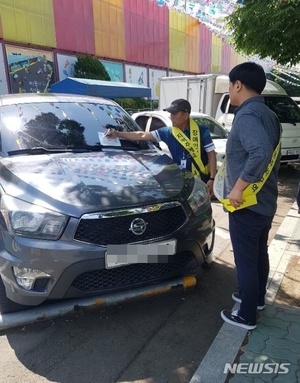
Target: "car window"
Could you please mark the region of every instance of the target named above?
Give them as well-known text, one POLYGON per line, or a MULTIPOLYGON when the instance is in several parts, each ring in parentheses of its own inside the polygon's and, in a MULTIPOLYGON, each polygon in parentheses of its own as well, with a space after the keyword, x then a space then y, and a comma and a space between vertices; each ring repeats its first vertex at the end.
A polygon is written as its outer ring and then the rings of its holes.
POLYGON ((229 97, 229 95, 225 95, 222 102, 220 109, 221 109, 222 113, 226 113, 226 109, 229 97))
POLYGON ((220 138, 226 138, 227 136, 225 129, 224 129, 216 122, 215 121, 204 116, 202 117, 192 117, 195 122, 199 125, 205 125, 209 129, 211 136, 213 139, 220 138))
MULTIPOLYGON (((116 105, 98 103, 56 102, 42 102, 40 103, 24 103, 1 106, 1 151, 5 153, 16 150, 29 149, 33 147, 56 148, 83 148, 100 146, 99 134, 105 132, 109 127, 121 131, 134 131, 139 130, 138 126, 123 109, 116 105)), ((139 143, 144 147, 144 143, 139 143)))
POLYGON ((147 116, 138 116, 135 120, 137 124, 141 127, 141 128, 144 132, 146 129, 147 123, 149 119, 149 117, 147 116))
POLYGON ((152 119, 150 127, 150 131, 153 131, 166 126, 165 122, 159 118, 155 117, 152 117, 152 119))
MULTIPOLYGON (((224 97, 220 108, 223 113, 226 113, 226 111, 229 99, 229 94, 225 95, 224 97)), ((230 103, 228 110, 227 114, 228 113, 234 113, 234 112, 236 108, 236 106, 234 106, 231 104, 230 103)))
POLYGON ((293 101, 290 97, 286 96, 264 96, 265 102, 268 107, 276 113, 281 123, 289 122, 294 123, 300 122, 300 109, 293 101))

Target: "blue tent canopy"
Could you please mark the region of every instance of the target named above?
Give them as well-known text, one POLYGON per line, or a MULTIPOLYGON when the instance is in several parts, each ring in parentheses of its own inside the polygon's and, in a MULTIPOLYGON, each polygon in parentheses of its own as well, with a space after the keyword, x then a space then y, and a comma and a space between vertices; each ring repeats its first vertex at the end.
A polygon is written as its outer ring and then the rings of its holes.
POLYGON ((134 84, 120 82, 106 81, 68 77, 68 78, 58 82, 51 85, 51 93, 64 93, 86 95, 101 97, 112 99, 119 98, 149 97, 151 97, 151 88, 134 84))

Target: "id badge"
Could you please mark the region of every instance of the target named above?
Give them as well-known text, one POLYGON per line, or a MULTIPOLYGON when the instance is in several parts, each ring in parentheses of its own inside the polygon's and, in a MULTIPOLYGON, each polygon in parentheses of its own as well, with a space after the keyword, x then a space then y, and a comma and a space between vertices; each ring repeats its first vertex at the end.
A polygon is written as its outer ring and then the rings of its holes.
POLYGON ((182 169, 186 169, 187 162, 186 159, 182 159, 181 161, 180 168, 182 169))

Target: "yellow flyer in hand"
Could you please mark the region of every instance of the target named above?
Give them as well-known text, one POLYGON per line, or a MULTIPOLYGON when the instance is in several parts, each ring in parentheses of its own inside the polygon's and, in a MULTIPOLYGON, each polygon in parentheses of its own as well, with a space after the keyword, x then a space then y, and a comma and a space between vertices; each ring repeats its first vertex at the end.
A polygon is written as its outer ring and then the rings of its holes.
POLYGON ((222 203, 224 207, 227 211, 231 212, 244 208, 257 204, 257 199, 255 194, 254 194, 246 188, 244 192, 243 193, 243 199, 244 201, 242 205, 236 208, 232 206, 228 198, 226 198, 225 180, 226 158, 225 158, 222 164, 222 165, 218 171, 214 181, 214 194, 217 199, 222 203), (245 194, 246 190, 249 193, 245 194))

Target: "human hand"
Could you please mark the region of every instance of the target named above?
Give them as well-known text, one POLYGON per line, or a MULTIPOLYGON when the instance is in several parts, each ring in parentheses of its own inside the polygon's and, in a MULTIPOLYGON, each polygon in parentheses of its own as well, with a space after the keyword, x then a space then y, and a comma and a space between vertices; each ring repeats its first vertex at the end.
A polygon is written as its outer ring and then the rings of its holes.
POLYGON ((210 178, 207 182, 207 185, 210 197, 213 197, 214 193, 213 189, 213 185, 214 181, 211 179, 210 178))
POLYGON ((241 206, 245 200, 242 198, 242 194, 243 192, 244 191, 233 188, 231 192, 228 196, 230 203, 234 208, 237 208, 241 206))
POLYGON ((116 138, 118 133, 116 130, 110 128, 108 129, 107 129, 104 135, 104 137, 107 137, 116 138))

